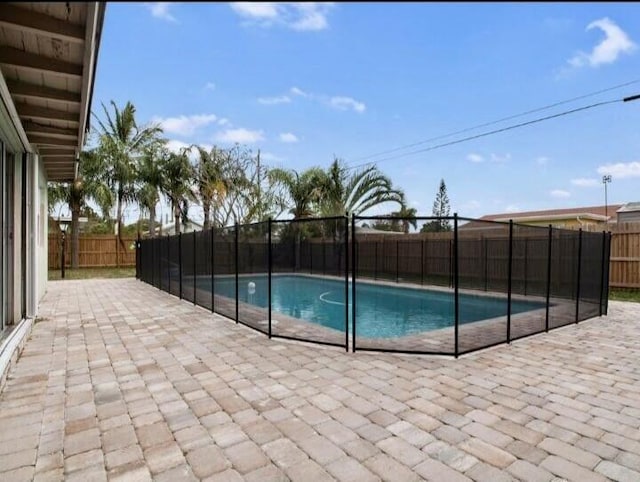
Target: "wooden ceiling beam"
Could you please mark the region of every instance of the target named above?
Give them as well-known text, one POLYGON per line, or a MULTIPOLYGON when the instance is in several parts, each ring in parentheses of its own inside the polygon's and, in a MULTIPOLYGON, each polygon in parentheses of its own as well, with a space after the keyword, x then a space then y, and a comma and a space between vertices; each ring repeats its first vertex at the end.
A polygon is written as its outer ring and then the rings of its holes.
POLYGON ((41 35, 50 35, 70 42, 81 43, 85 40, 85 30, 83 26, 70 23, 60 19, 35 11, 6 3, 4 3, 0 9, 0 25, 13 29, 21 31, 26 31, 41 35))

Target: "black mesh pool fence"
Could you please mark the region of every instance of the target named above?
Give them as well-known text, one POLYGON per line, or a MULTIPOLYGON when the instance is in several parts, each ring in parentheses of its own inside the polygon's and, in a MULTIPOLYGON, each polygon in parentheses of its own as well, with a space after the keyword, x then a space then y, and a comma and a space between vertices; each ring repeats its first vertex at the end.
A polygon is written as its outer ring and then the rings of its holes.
POLYGON ((415 218, 347 216, 268 221, 141 240, 136 243, 136 277, 144 282, 245 325, 268 336, 363 350, 456 356, 539 333, 607 313, 611 234, 463 218, 455 216, 445 218, 419 217, 415 218), (422 225, 421 232, 409 232, 408 226, 422 225))

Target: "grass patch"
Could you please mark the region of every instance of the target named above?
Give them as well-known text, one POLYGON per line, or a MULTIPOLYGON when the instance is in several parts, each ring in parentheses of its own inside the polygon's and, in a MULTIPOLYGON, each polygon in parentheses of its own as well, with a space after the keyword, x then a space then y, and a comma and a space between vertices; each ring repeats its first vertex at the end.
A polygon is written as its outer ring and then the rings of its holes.
MULTIPOLYGON (((135 276, 135 267, 123 267, 119 268, 111 267, 105 268, 90 268, 68 269, 65 270, 65 280, 93 279, 94 278, 126 278, 135 276)), ((61 280, 61 273, 60 269, 48 270, 48 280, 61 280)))
POLYGON ((640 302, 640 289, 622 289, 610 288, 609 299, 611 300, 636 302, 640 302))

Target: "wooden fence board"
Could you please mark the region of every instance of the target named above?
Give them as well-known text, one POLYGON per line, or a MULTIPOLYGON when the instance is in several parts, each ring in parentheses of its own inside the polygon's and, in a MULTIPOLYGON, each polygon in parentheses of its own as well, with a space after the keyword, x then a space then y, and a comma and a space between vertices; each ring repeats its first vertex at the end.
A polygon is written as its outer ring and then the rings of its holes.
MULTIPOLYGON (((135 250, 131 248, 136 239, 135 237, 122 237, 122 245, 118 246, 118 238, 114 235, 81 235, 79 241, 79 267, 114 267, 118 266, 125 267, 135 266, 135 250)), ((61 263, 62 238, 60 234, 50 233, 48 241, 48 269, 60 269, 61 263)), ((65 243, 65 267, 71 267, 71 240, 68 236, 65 243)))

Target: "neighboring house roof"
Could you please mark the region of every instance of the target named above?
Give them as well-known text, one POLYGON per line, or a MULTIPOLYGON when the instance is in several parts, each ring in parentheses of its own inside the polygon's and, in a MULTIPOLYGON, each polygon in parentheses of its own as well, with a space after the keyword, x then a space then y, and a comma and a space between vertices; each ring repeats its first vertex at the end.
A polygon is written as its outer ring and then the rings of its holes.
POLYGON ((356 233, 359 234, 363 235, 367 234, 384 235, 392 235, 405 234, 402 232, 381 230, 373 228, 358 226, 356 226, 356 233))
POLYGON ((531 221, 549 219, 564 219, 579 216, 582 218, 590 218, 605 221, 605 212, 610 217, 625 205, 616 204, 606 206, 599 206, 577 207, 571 208, 544 210, 521 212, 493 214, 481 217, 480 220, 501 221, 507 221, 511 219, 522 221, 526 220, 531 221))
POLYGON ((618 212, 616 213, 625 212, 633 212, 640 211, 640 202, 630 202, 623 206, 615 212, 618 212))

